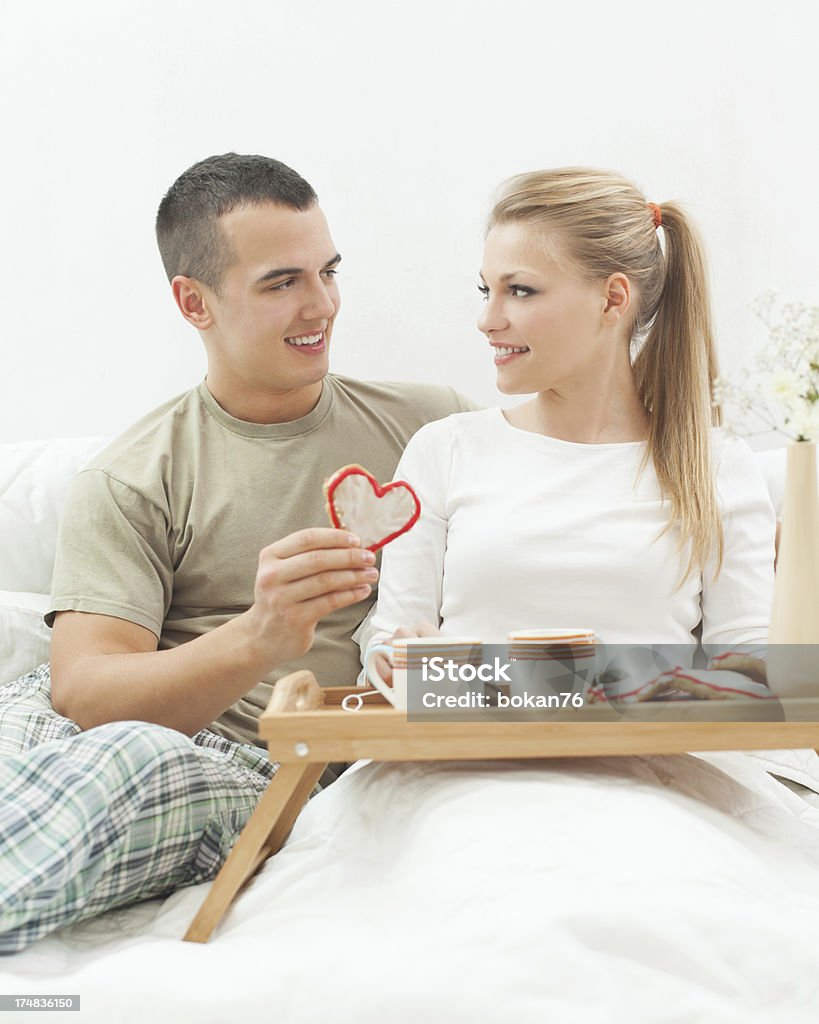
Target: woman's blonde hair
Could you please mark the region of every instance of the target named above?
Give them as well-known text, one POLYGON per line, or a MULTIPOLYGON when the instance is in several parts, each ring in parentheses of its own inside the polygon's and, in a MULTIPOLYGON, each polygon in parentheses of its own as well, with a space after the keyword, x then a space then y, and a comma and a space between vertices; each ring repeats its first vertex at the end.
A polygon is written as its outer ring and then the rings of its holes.
POLYGON ((649 415, 648 446, 639 471, 652 459, 663 496, 670 500, 671 514, 663 533, 676 523, 680 531, 680 550, 690 541, 690 559, 680 584, 705 565, 712 552, 716 552, 716 576, 722 563, 723 536, 712 469, 710 427, 721 423, 720 409, 712 404, 712 389, 717 370, 704 251, 695 228, 677 203, 663 202, 655 214, 635 185, 615 172, 572 167, 521 174, 506 181, 488 220, 487 232, 499 224, 523 222, 543 231, 567 259, 589 280, 604 280, 617 271, 626 275, 636 289, 636 310, 631 339, 631 363, 639 395, 649 415), (661 218, 665 251, 661 248, 655 218, 661 218))

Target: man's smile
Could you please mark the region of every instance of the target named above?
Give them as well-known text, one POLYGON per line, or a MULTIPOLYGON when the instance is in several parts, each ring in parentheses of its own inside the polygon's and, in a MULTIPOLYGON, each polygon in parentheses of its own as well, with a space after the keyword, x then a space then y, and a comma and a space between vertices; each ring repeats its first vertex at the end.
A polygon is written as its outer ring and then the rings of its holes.
POLYGON ((325 351, 325 334, 322 330, 321 332, 290 337, 284 339, 287 344, 291 346, 307 352, 319 353, 325 351))

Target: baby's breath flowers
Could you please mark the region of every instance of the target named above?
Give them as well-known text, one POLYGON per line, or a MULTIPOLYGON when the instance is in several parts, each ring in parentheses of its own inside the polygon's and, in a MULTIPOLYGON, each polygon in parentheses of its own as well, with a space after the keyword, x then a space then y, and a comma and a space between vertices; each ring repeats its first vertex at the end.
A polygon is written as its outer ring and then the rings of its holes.
POLYGON ((769 291, 757 298, 750 307, 768 328, 769 342, 756 353, 749 366, 744 367, 734 379, 719 378, 714 382, 713 404, 722 406, 727 418, 737 418, 750 425, 754 419, 796 441, 819 441, 819 307, 795 303, 780 305, 775 292, 769 291))

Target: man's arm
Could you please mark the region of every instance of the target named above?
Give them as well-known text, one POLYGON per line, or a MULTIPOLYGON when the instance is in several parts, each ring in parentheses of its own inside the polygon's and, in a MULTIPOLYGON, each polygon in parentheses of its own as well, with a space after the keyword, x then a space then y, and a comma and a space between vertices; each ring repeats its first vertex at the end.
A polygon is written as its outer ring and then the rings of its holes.
POLYGON ((358 539, 341 530, 318 528, 295 532, 261 551, 251 608, 213 631, 170 650, 159 651, 157 636, 142 625, 105 615, 66 611, 58 613, 54 623, 51 654, 53 705, 59 713, 76 721, 83 729, 116 720, 138 720, 154 722, 192 735, 208 725, 278 665, 303 656, 311 647, 317 623, 323 616, 366 598, 377 576, 372 553, 361 549, 358 539))

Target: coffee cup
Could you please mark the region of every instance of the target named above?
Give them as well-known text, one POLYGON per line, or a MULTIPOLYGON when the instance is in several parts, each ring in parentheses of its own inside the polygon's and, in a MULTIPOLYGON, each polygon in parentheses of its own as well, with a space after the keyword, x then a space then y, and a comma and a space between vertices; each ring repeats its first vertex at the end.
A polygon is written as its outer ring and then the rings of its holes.
POLYGON ((447 636, 432 636, 428 637, 400 637, 388 642, 381 642, 368 647, 364 666, 367 679, 371 685, 381 692, 394 707, 406 711, 408 702, 408 680, 412 678, 419 681, 444 664, 453 662, 456 670, 460 666, 481 664, 482 642, 476 638, 447 636), (376 654, 382 654, 392 666, 392 683, 391 685, 376 671, 376 654), (433 659, 441 659, 440 664, 433 659))
POLYGON ((506 635, 510 662, 510 698, 524 701, 528 698, 546 698, 549 707, 576 706, 567 704, 572 695, 583 695, 594 679, 597 671, 599 648, 594 629, 586 627, 572 628, 552 628, 512 630, 506 635))

